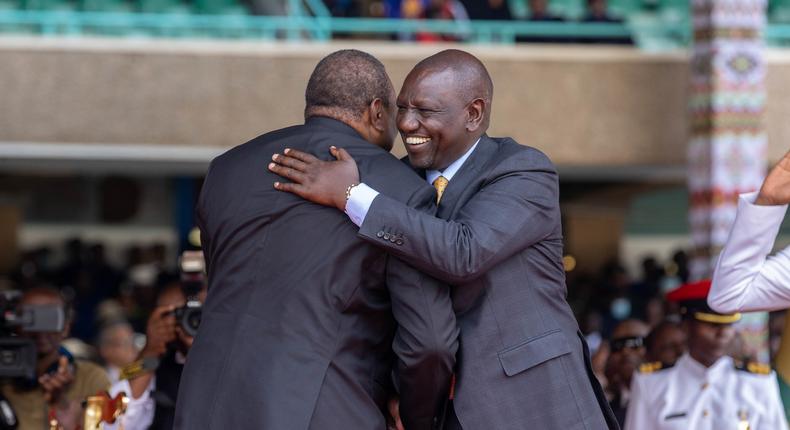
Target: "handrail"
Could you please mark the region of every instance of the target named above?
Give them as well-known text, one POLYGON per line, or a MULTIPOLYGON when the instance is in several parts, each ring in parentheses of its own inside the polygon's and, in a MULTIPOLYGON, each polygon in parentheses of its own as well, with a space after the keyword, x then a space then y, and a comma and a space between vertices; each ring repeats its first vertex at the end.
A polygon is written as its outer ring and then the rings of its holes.
POLYGON ((284 33, 290 38, 310 38, 316 40, 328 40, 336 33, 379 34, 406 34, 429 33, 450 36, 473 42, 486 42, 513 43, 518 36, 548 36, 561 39, 618 38, 630 37, 631 31, 624 24, 562 22, 486 21, 459 22, 447 20, 417 20, 378 18, 333 18, 306 16, 269 16, 169 14, 59 11, 16 10, 12 11, 0 11, 0 31, 9 26, 30 26, 45 34, 87 34, 102 33, 101 29, 151 31, 152 36, 178 36, 178 31, 243 31, 234 37, 255 38, 273 38, 284 33))
MULTIPOLYGON (((476 21, 418 20, 383 18, 337 18, 325 16, 312 16, 301 10, 301 15, 281 16, 256 16, 240 14, 226 15, 204 15, 184 13, 153 14, 147 13, 71 11, 66 10, 0 10, 0 32, 31 32, 49 35, 65 34, 118 35, 130 34, 157 37, 217 37, 221 38, 313 40, 326 42, 339 33, 348 34, 388 36, 393 34, 411 36, 428 33, 446 36, 463 42, 512 44, 520 38, 543 38, 572 41, 633 38, 635 42, 649 49, 646 39, 669 41, 672 47, 686 46, 691 40, 691 29, 686 21, 669 25, 658 23, 641 25, 635 20, 625 23, 541 22, 519 21, 476 21)), ((766 43, 773 45, 790 45, 790 23, 769 23, 763 32, 766 43)))

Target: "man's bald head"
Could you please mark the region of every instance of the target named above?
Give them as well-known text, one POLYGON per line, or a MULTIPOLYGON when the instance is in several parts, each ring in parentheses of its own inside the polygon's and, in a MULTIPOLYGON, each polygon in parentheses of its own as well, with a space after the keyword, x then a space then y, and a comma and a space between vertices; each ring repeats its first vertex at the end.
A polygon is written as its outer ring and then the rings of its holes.
POLYGON ((413 69, 410 74, 418 73, 423 76, 434 73, 447 72, 452 73, 453 79, 448 81, 448 85, 453 85, 461 96, 468 102, 478 98, 484 100, 489 108, 486 112, 486 126, 490 115, 490 107, 493 96, 493 82, 485 66, 478 58, 467 52, 455 49, 448 49, 426 58, 419 62, 413 69))
POLYGON ((398 97, 398 125, 412 166, 422 169, 443 170, 466 153, 485 132, 489 126, 493 86, 490 76, 484 65, 474 55, 458 50, 445 50, 427 58, 417 64, 407 76, 398 97))

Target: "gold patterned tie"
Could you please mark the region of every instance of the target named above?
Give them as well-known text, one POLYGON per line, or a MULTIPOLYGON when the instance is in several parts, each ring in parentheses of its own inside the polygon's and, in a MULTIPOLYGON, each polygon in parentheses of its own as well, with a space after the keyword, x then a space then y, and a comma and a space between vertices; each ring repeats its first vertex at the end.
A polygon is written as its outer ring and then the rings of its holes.
POLYGON ((442 176, 440 176, 434 180, 433 185, 436 189, 437 193, 437 205, 441 200, 442 196, 446 188, 449 183, 449 180, 442 176))

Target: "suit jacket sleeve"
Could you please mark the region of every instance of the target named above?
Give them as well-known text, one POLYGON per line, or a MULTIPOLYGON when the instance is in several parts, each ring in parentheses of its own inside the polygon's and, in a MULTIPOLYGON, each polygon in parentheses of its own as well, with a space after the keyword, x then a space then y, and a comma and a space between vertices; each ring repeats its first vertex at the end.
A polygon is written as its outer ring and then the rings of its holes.
MULTIPOLYGON (((391 299, 393 316, 398 324, 392 346, 396 359, 394 371, 400 396, 400 414, 405 428, 412 430, 431 429, 436 425, 435 420, 440 419, 447 399, 458 346, 458 331, 448 286, 415 269, 397 258, 389 257, 387 267, 387 283, 391 299)), ((425 213, 435 213, 434 195, 432 187, 419 187, 409 200, 408 204, 425 213)), ((421 180, 416 184, 423 185, 421 180)))
POLYGON ((211 176, 213 161, 209 167, 199 195, 195 211, 195 220, 200 232, 200 245, 204 255, 206 273, 209 274, 210 272, 211 251, 212 253, 210 235, 208 226, 206 222, 206 216, 207 210, 206 206, 208 199, 207 195, 209 194, 212 181, 212 174, 211 176))
POLYGON ((454 220, 444 220, 408 207, 382 194, 376 197, 359 231, 363 238, 386 249, 415 267, 451 284, 479 277, 495 265, 516 253, 544 239, 559 227, 558 179, 553 166, 546 156, 536 151, 521 151, 498 164, 494 172, 486 173, 488 177, 480 190, 467 202, 454 220), (383 238, 384 233, 399 235, 403 240, 393 243, 383 238))
POLYGON ((406 429, 434 429, 436 420, 440 418, 443 406, 447 399, 458 346, 458 330, 447 286, 419 272, 396 258, 389 258, 387 280, 391 297, 393 314, 398 324, 392 346, 396 359, 395 373, 400 397, 400 415, 406 429))
POLYGON ((787 206, 757 206, 752 203, 757 194, 742 195, 739 200, 738 212, 729 237, 718 260, 708 301, 712 308, 723 313, 778 310, 790 307, 790 248, 786 248, 773 257, 768 258, 786 211, 787 206))

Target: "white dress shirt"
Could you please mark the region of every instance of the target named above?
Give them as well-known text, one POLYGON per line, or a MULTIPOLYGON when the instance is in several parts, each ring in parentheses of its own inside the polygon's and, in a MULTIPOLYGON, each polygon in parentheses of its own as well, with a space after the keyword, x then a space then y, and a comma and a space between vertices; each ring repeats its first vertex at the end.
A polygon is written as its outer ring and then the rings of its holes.
POLYGON ((725 355, 708 368, 694 360, 688 354, 684 354, 673 367, 649 373, 636 373, 633 378, 629 405, 623 430, 738 430, 787 430, 787 424, 774 371, 766 375, 736 369, 733 360, 725 355))
POLYGON ((708 298, 709 305, 715 310, 722 313, 761 311, 767 311, 790 308, 790 248, 785 248, 774 256, 768 258, 788 206, 767 206, 753 204, 757 196, 756 192, 741 195, 738 204, 738 211, 728 239, 716 265, 708 298))
MULTIPOLYGON (((348 216, 357 226, 361 226, 374 200, 380 194, 375 190, 363 183, 361 183, 352 189, 348 200, 346 204, 345 211, 348 216)), ((440 176, 444 176, 449 182, 460 169, 478 145, 480 138, 473 144, 468 151, 442 171, 434 170, 430 170, 426 171, 426 179, 429 184, 433 184, 434 180, 440 176)))

